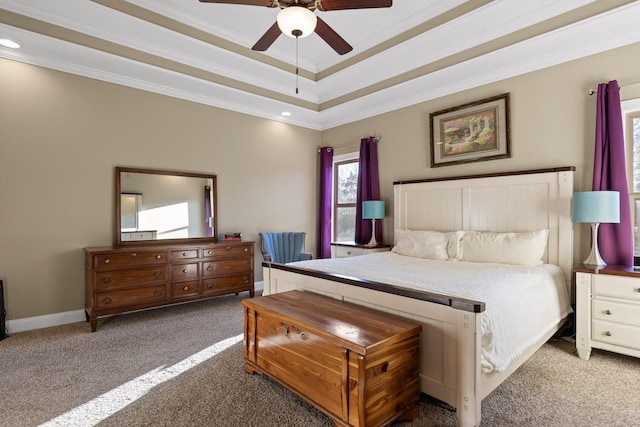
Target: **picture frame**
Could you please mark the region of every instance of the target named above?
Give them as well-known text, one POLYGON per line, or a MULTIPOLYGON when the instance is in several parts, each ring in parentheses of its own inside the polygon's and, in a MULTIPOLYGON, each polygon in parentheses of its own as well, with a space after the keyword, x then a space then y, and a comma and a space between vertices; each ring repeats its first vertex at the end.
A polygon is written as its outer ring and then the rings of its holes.
POLYGON ((431 168, 436 167, 507 158, 511 157, 510 134, 510 115, 509 92, 491 97, 450 108, 430 113, 430 144, 431 168))

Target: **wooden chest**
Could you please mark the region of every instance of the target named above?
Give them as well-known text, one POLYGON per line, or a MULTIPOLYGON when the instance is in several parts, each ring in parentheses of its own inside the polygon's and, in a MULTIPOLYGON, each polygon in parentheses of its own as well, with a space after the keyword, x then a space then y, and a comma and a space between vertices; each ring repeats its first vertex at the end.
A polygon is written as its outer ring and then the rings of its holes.
POLYGON ((287 387, 333 419, 336 425, 357 427, 387 425, 396 420, 413 420, 418 414, 419 393, 418 360, 420 326, 402 318, 309 292, 291 291, 243 301, 245 321, 245 359, 247 372, 265 374, 287 387))

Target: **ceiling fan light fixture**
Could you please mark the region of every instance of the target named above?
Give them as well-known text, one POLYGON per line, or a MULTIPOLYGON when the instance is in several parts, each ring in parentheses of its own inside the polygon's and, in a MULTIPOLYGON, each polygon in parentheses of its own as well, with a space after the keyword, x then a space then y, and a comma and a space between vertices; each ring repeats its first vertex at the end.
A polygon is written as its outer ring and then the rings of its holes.
POLYGON ((280 11, 277 16, 277 22, 279 27, 283 34, 293 38, 304 38, 314 32, 317 22, 317 17, 312 11, 304 7, 296 6, 290 6, 280 11))

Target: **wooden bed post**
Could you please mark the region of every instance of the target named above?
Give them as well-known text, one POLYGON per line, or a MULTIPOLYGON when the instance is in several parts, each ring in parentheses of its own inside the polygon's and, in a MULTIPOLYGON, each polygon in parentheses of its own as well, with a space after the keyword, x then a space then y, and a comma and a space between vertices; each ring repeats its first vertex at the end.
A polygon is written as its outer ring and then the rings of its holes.
POLYGON ((480 322, 479 314, 468 312, 459 312, 457 322, 458 346, 458 381, 457 414, 458 422, 460 427, 480 426, 481 408, 481 402, 482 398, 479 387, 480 381, 481 364, 480 362, 481 356, 478 352, 480 348, 480 340, 481 334, 479 330, 480 322))

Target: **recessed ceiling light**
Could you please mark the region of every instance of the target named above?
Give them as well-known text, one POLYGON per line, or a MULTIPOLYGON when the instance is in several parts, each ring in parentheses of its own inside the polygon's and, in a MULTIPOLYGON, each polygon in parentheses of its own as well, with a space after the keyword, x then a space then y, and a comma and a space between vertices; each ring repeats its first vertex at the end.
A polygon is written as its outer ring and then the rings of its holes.
POLYGON ((281 113, 281 115, 287 117, 292 115, 292 113, 288 111, 285 111, 281 113))
POLYGON ((7 39, 0 39, 0 45, 5 47, 17 49, 21 46, 17 43, 11 40, 7 39))

